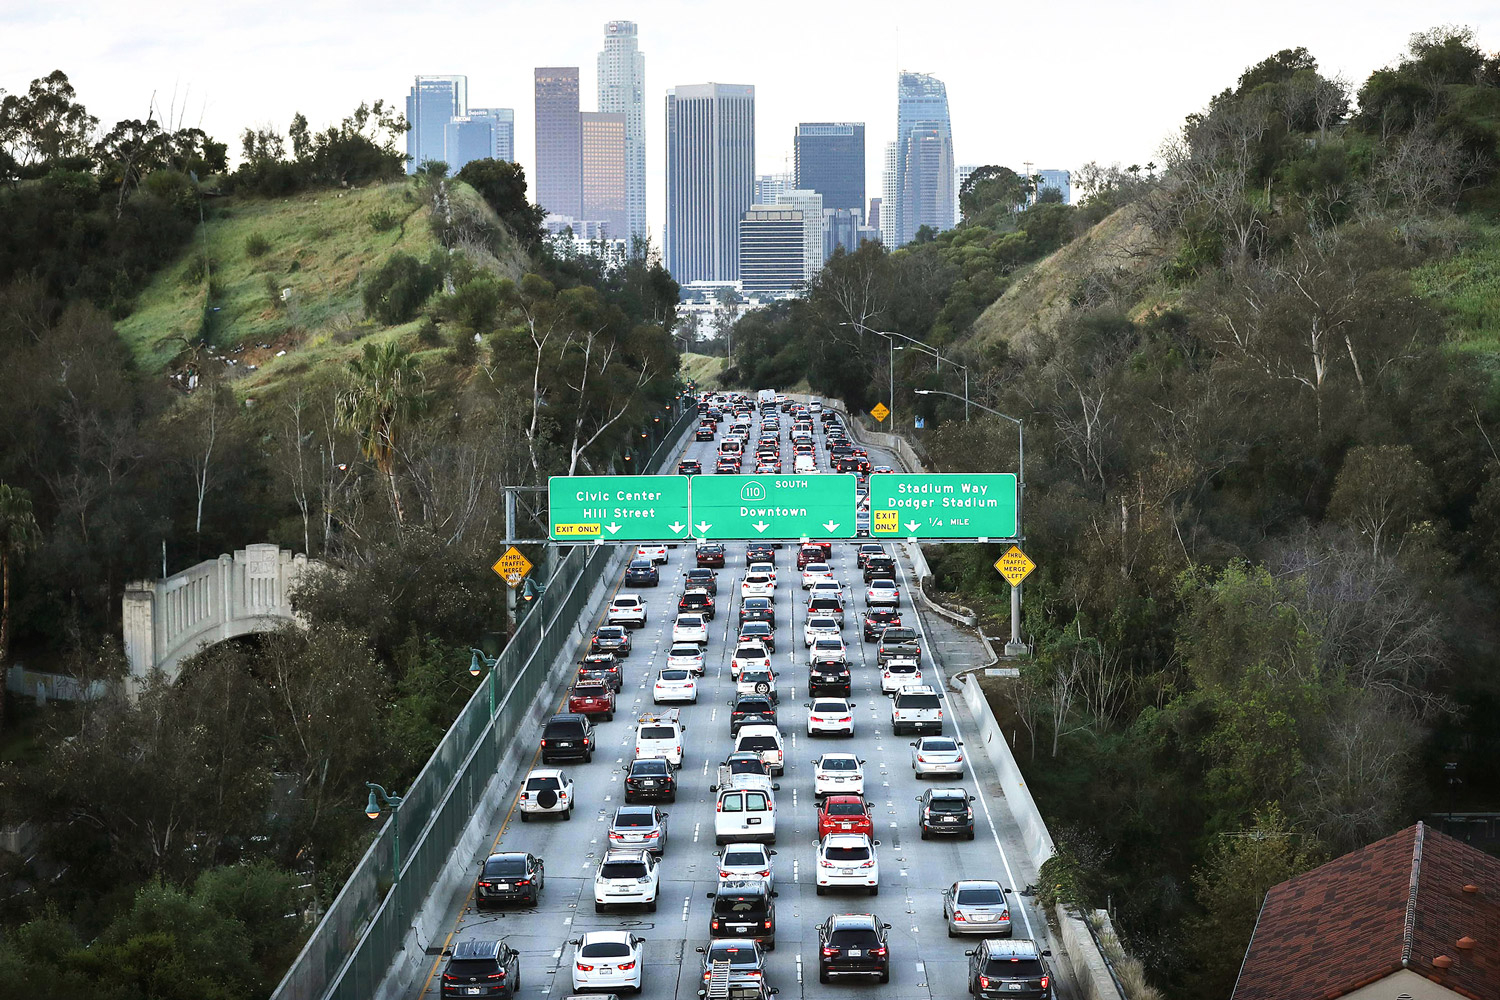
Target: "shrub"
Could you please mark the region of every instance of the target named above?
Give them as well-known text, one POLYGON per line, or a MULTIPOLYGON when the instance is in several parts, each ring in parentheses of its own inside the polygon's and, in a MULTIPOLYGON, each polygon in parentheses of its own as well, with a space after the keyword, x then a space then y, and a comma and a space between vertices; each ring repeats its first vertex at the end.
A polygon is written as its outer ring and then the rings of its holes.
POLYGON ((386 232, 396 227, 401 221, 400 215, 392 210, 383 208, 370 211, 367 216, 367 221, 371 229, 376 232, 386 232))
POLYGON ((258 258, 263 256, 272 248, 269 239, 257 231, 246 238, 244 246, 246 255, 251 258, 258 258))
POLYGON ((471 367, 478 361, 479 353, 479 347, 476 335, 468 333, 460 333, 455 341, 453 348, 449 353, 449 357, 452 363, 458 366, 466 368, 471 367))
POLYGON ((363 299, 368 314, 388 325, 403 323, 412 319, 422 305, 438 288, 441 282, 442 271, 432 263, 425 264, 408 254, 397 251, 367 280, 363 292, 363 299))
POLYGON ((438 346, 441 342, 441 336, 439 328, 435 320, 430 316, 425 316, 417 329, 417 341, 425 346, 438 346))

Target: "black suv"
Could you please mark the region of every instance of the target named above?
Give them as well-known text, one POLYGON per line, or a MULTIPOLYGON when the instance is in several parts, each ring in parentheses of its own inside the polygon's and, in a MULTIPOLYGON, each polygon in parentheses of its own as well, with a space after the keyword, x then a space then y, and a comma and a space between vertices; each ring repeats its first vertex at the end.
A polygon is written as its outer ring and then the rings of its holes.
POLYGON ((875 641, 881 638, 886 629, 893 626, 901 626, 900 610, 888 608, 876 608, 866 611, 863 628, 863 638, 865 642, 875 641))
POLYGON ((684 593, 680 599, 678 607, 679 613, 698 613, 703 615, 705 619, 711 621, 716 617, 714 598, 705 591, 692 589, 684 593))
POLYGON ((887 933, 891 924, 881 922, 875 914, 835 914, 818 926, 819 952, 819 982, 827 984, 836 976, 878 976, 881 982, 889 982, 891 961, 887 933))
POLYGON ((695 459, 684 459, 678 463, 677 472, 678 475, 697 475, 702 473, 702 466, 700 461, 695 459))
POLYGON ((631 633, 623 626, 617 625, 605 625, 597 628, 590 642, 590 654, 609 652, 620 658, 629 656, 632 645, 631 633))
POLYGON ((1025 1000, 1053 1000, 1052 977, 1046 958, 1051 956, 1051 951, 1042 949, 1031 939, 983 939, 976 948, 965 952, 968 957, 968 991, 981 1000, 1009 1000, 1016 997, 1025 1000))
POLYGON ((928 840, 932 834, 960 834, 971 840, 975 838, 973 809, 970 803, 976 798, 961 787, 929 789, 916 799, 919 804, 919 824, 922 840, 928 840))
POLYGON ((808 691, 809 696, 835 696, 848 697, 851 693, 851 672, 847 663, 825 661, 812 663, 809 668, 808 691))
POLYGON ((759 597, 750 597, 742 600, 739 618, 741 625, 753 621, 765 621, 775 628, 775 615, 774 606, 769 598, 759 597))
POLYGON ((711 595, 716 596, 718 592, 717 575, 711 568, 690 568, 685 575, 685 589, 704 589, 711 595))
POLYGON ((769 695, 749 693, 738 695, 731 704, 730 723, 730 737, 736 736, 742 726, 760 724, 777 726, 777 714, 775 704, 769 695))
POLYGON ((577 713, 561 713, 551 717, 544 728, 541 740, 542 763, 549 764, 560 761, 579 760, 591 763, 594 746, 593 726, 587 716, 577 713))
POLYGON ((710 939, 725 938, 759 941, 767 950, 775 950, 776 919, 774 899, 777 895, 764 879, 724 880, 719 883, 717 891, 710 891, 705 895, 714 901, 711 909, 709 935, 710 939))
POLYGON ((626 571, 624 581, 627 586, 648 586, 655 587, 659 585, 659 573, 654 562, 649 559, 638 559, 631 561, 626 571))
POLYGON ((676 801, 676 781, 672 767, 664 758, 639 758, 632 761, 627 771, 624 784, 624 799, 628 804, 643 799, 661 799, 667 801, 676 801))
POLYGON ((887 555, 871 555, 866 559, 863 569, 863 579, 866 584, 877 578, 896 579, 896 571, 894 559, 887 555))
POLYGON ((470 940, 460 942, 455 946, 441 977, 441 997, 512 997, 518 994, 520 973, 518 953, 501 940, 470 940))
POLYGON ((481 865, 481 871, 476 883, 475 896, 476 909, 482 909, 493 903, 515 901, 536 905, 544 884, 544 864, 541 859, 525 852, 493 853, 481 865))
POLYGON ((758 562, 775 562, 775 549, 772 543, 752 542, 746 547, 746 566, 758 562))
POLYGON ((598 675, 603 677, 617 694, 621 691, 623 682, 619 659, 613 653, 592 653, 583 657, 579 663, 578 680, 589 679, 591 675, 598 675))

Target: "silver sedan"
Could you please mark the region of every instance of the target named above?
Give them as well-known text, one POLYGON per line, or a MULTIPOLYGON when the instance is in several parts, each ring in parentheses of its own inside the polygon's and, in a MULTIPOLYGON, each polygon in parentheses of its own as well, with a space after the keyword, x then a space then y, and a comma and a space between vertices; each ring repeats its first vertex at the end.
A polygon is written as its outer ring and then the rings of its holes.
POLYGON ((912 742, 912 766, 916 777, 920 779, 931 775, 962 776, 964 769, 964 755, 962 749, 962 742, 949 737, 933 736, 912 742))
POLYGON ((945 919, 950 937, 966 934, 983 934, 987 936, 1009 936, 1013 933, 1007 891, 998 882, 990 880, 960 880, 943 891, 945 919))

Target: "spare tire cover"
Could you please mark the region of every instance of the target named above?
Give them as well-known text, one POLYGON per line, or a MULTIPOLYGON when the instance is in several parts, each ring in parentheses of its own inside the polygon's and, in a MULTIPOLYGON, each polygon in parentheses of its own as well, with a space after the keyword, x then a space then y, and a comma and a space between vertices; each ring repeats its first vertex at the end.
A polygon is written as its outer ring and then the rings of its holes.
POLYGON ((558 802, 558 796, 556 791, 552 789, 545 789, 537 793, 536 799, 537 803, 541 808, 548 809, 555 807, 558 802))
POLYGON ((770 685, 766 682, 757 682, 754 687, 755 693, 763 695, 768 694, 770 690, 770 685))

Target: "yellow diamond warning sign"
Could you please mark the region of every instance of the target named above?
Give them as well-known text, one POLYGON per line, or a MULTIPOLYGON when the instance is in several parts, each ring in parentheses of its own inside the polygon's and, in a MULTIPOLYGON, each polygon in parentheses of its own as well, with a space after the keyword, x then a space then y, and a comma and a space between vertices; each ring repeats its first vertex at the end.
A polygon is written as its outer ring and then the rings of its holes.
POLYGON ((883 403, 878 402, 869 413, 878 421, 884 421, 891 412, 887 406, 883 403))
POLYGON ((993 564, 998 572, 1013 586, 1017 586, 1036 568, 1036 564, 1021 550, 1017 546, 1012 546, 993 564))
POLYGON ((492 566, 493 571, 504 579, 511 588, 518 587, 534 566, 519 550, 512 546, 492 566))

